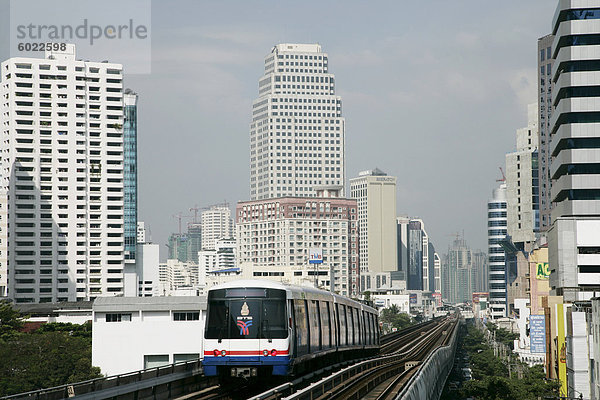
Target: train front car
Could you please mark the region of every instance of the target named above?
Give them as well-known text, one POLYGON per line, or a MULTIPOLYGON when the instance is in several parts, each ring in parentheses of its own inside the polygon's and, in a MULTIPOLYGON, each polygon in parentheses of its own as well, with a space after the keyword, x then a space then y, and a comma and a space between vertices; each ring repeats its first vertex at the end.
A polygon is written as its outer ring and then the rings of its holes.
POLYGON ((256 281, 251 281, 246 284, 226 285, 217 286, 208 292, 207 318, 204 339, 204 354, 203 367, 205 376, 236 377, 251 378, 275 375, 287 375, 290 367, 290 329, 285 287, 279 285, 261 284, 256 281))

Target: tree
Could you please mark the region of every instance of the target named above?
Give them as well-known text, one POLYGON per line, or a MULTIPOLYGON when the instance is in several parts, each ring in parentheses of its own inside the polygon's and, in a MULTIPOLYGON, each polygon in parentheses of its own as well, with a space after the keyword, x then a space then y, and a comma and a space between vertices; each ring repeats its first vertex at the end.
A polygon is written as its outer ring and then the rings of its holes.
MULTIPOLYGON (((468 326, 468 335, 464 339, 462 345, 469 355, 469 361, 472 372, 473 380, 466 382, 461 391, 462 397, 473 397, 479 400, 506 400, 510 399, 531 400, 553 396, 558 387, 556 382, 546 380, 542 366, 529 367, 517 359, 506 360, 495 356, 491 347, 486 343, 485 338, 481 331, 472 326, 468 326), (523 370, 523 376, 520 380, 517 374, 513 374, 509 378, 507 362, 523 370)), ((513 334, 503 329, 499 336, 507 340, 513 334)), ((496 329, 496 338, 498 338, 498 329, 496 329)))
POLYGON ((0 396, 40 389, 101 377, 100 369, 91 365, 91 327, 88 323, 83 325, 69 324, 47 324, 33 333, 20 333, 0 342, 0 396))
POLYGON ((405 313, 400 312, 400 310, 397 305, 393 304, 388 308, 382 309, 381 320, 384 324, 388 324, 395 328, 399 330, 403 329, 413 324, 411 316, 405 313))
POLYGON ((13 336, 18 333, 23 326, 23 319, 18 311, 14 309, 10 302, 5 300, 0 300, 0 340, 9 338, 13 336))

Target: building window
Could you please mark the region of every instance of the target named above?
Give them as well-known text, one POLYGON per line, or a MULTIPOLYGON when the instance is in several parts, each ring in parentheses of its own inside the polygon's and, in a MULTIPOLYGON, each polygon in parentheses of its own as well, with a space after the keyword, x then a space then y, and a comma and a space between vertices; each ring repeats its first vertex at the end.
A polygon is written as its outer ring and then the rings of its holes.
POLYGON ((106 322, 126 322, 131 321, 131 314, 115 313, 107 313, 106 316, 106 322))
POLYGON ((146 369, 150 368, 154 368, 167 365, 169 364, 169 356, 168 354, 166 355, 144 355, 144 368, 146 369))
POLYGON ((173 320, 176 321, 198 321, 199 319, 200 313, 198 312, 173 312, 173 320))

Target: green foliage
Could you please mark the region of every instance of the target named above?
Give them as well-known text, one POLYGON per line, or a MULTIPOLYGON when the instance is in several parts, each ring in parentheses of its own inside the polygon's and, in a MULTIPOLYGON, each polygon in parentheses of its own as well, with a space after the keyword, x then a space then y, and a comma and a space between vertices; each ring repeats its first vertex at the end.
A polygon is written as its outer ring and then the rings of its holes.
MULTIPOLYGON (((534 400, 554 395, 558 388, 558 383, 551 381, 546 381, 542 366, 529 367, 515 358, 507 360, 494 356, 493 350, 485 341, 484 335, 473 326, 469 326, 468 333, 463 342, 463 348, 469 353, 473 379, 465 383, 461 390, 461 396, 466 397, 473 397, 479 400, 510 400, 514 399, 527 400, 534 400), (512 376, 509 376, 508 364, 510 363, 512 370, 512 376), (520 379, 516 371, 523 371, 520 379)), ((505 339, 510 336, 501 334, 505 339)), ((496 335, 498 339, 498 329, 496 335)))
POLYGON ((411 316, 407 314, 401 313, 397 305, 393 304, 388 308, 382 309, 381 319, 382 323, 392 325, 390 326, 399 330, 403 329, 413 324, 411 316))
POLYGON ((510 349, 514 349, 514 340, 519 337, 519 333, 513 333, 503 328, 499 328, 494 324, 488 322, 487 327, 490 332, 495 332, 496 336, 496 341, 504 344, 510 348, 510 349))
POLYGON ((100 369, 91 365, 91 324, 78 325, 74 324, 52 323, 44 325, 33 333, 15 333, 0 340, 0 396, 18 393, 45 388, 101 377, 100 369))
POLYGON ((23 319, 20 315, 18 311, 13 308, 11 303, 3 299, 0 303, 0 340, 8 339, 18 333, 23 326, 23 319))
POLYGON ((91 321, 89 321, 80 325, 79 324, 65 323, 48 323, 41 326, 35 333, 56 332, 63 332, 67 333, 72 336, 87 338, 91 340, 92 334, 92 326, 91 321))

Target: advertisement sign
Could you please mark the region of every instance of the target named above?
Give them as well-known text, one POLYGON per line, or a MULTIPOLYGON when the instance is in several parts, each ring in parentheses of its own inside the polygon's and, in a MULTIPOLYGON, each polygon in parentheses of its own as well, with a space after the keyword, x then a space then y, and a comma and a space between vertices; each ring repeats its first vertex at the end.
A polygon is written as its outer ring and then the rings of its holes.
POLYGON ((442 294, 437 292, 436 293, 432 293, 432 295, 436 302, 436 306, 439 307, 441 307, 443 303, 442 302, 442 294))
POLYGON ((538 280, 542 280, 549 279, 550 273, 548 263, 536 263, 536 277, 538 280))
POLYGON ((309 263, 312 264, 319 264, 323 263, 323 256, 322 249, 320 248, 312 248, 310 249, 309 250, 309 263))
POLYGON ((545 315, 530 315, 530 345, 531 353, 546 353, 546 334, 545 315))
POLYGON ((409 294, 409 302, 412 306, 412 304, 417 304, 417 295, 416 293, 413 293, 409 294))
POLYGON ((566 398, 568 394, 567 387, 566 353, 565 328, 565 308, 563 304, 556 304, 557 324, 557 345, 559 362, 558 363, 559 376, 558 377, 560 381, 559 395, 566 398))

